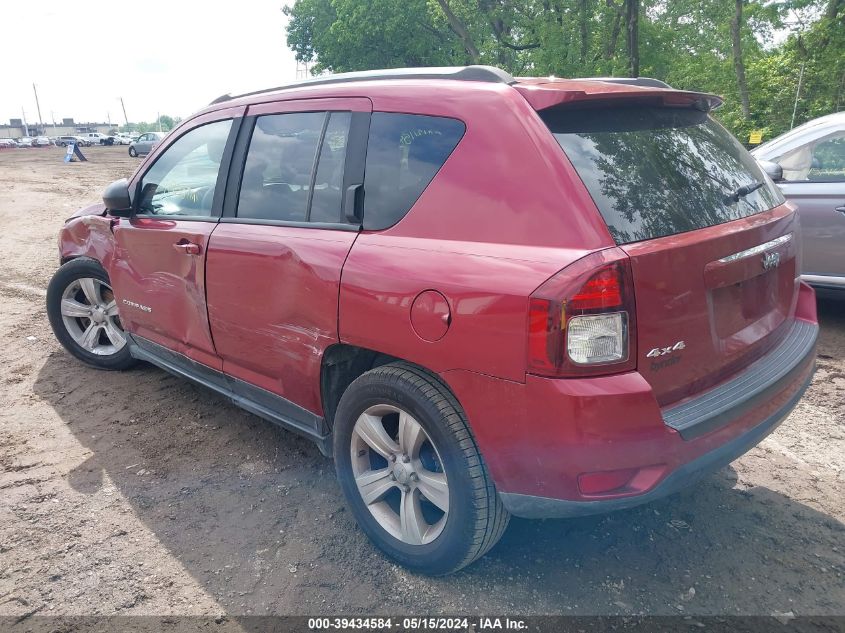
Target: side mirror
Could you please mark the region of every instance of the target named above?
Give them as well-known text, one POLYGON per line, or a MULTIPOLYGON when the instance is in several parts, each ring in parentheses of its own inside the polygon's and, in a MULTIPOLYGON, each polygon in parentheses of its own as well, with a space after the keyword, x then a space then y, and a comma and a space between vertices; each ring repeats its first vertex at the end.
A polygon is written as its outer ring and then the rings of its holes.
POLYGON ((106 208, 111 215, 122 217, 129 217, 131 213, 131 208, 132 204, 130 198, 127 179, 126 178, 115 181, 107 186, 103 194, 103 201, 106 208))
POLYGON ((783 170, 781 166, 775 162, 760 160, 758 163, 765 173, 775 182, 783 180, 783 170))

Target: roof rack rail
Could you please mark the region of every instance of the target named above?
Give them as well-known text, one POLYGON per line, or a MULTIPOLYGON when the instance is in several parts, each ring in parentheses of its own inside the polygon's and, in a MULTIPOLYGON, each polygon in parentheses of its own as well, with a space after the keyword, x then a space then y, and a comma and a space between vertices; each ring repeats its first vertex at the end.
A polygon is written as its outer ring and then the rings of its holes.
POLYGON ((221 103, 238 98, 302 87, 325 85, 339 83, 401 79, 444 79, 492 83, 511 84, 517 82, 512 75, 498 68, 490 66, 472 65, 473 66, 446 67, 397 68, 393 69, 362 71, 336 74, 311 78, 276 87, 235 95, 225 94, 212 101, 210 105, 221 103))
POLYGON ((603 82, 623 84, 647 87, 665 88, 670 89, 673 87, 666 83, 657 79, 646 77, 627 78, 625 77, 586 77, 584 78, 578 78, 578 80, 600 81, 603 82))

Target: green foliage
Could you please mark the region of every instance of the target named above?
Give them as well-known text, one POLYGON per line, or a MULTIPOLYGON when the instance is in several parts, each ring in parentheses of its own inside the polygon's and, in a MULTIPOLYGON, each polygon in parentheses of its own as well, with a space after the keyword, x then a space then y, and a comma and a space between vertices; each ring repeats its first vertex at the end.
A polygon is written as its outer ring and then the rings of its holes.
MULTIPOLYGON (((298 0, 287 8, 287 41, 299 61, 312 62, 315 73, 407 66, 461 65, 473 62, 473 48, 480 62, 501 67, 517 75, 576 77, 593 76, 624 76, 628 70, 625 0, 298 0)), ((716 117, 745 141, 750 130, 762 129, 766 140, 790 128, 800 70, 804 67, 801 92, 794 124, 845 108, 845 0, 743 0, 739 39, 750 101, 750 116, 743 115, 731 36, 736 3, 725 0, 639 0, 639 73, 665 80, 676 88, 714 92, 726 98, 716 117)))
POLYGON ((287 42, 300 61, 317 61, 313 69, 316 74, 326 71, 339 72, 375 68, 464 64, 469 63, 457 40, 453 38, 444 23, 438 24, 433 20, 426 0, 299 0, 293 7, 284 9, 291 19, 287 28, 287 42))
MULTIPOLYGON (((148 132, 159 131, 159 119, 157 119, 151 123, 145 122, 129 123, 128 125, 120 126, 120 132, 128 132, 144 134, 148 132)), ((182 120, 180 117, 172 117, 168 115, 160 115, 161 125, 162 132, 168 132, 182 120)))

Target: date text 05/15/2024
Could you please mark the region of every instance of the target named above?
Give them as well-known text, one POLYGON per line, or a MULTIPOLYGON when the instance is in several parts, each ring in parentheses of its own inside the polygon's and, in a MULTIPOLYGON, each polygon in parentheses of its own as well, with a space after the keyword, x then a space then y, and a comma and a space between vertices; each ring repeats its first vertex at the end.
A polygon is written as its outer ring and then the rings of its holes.
POLYGON ((505 617, 476 617, 472 618, 462 617, 413 617, 391 618, 387 617, 351 618, 337 617, 333 618, 309 618, 308 623, 309 630, 394 630, 415 631, 419 630, 434 631, 483 631, 502 630, 521 631, 527 629, 527 624, 524 620, 505 617))

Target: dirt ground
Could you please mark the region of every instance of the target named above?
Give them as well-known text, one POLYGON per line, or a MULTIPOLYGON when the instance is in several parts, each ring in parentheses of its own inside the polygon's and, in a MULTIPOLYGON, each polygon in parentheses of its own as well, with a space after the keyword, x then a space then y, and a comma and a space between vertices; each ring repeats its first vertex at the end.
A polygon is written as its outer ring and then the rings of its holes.
POLYGON ((125 373, 99 372, 82 366, 61 349, 48 327, 43 292, 57 264, 56 235, 64 219, 78 207, 98 199, 107 182, 129 174, 137 163, 123 148, 86 148, 89 162, 65 164, 59 148, 0 151, 0 494, 0 615, 181 614, 658 614, 845 614, 845 302, 820 301, 822 325, 818 371, 806 397, 779 430, 750 453, 693 488, 651 505, 602 517, 553 521, 513 520, 503 540, 481 561, 452 577, 433 579, 413 575, 383 559, 354 525, 334 479, 333 466, 313 445, 238 409, 213 394, 149 366, 125 373))

